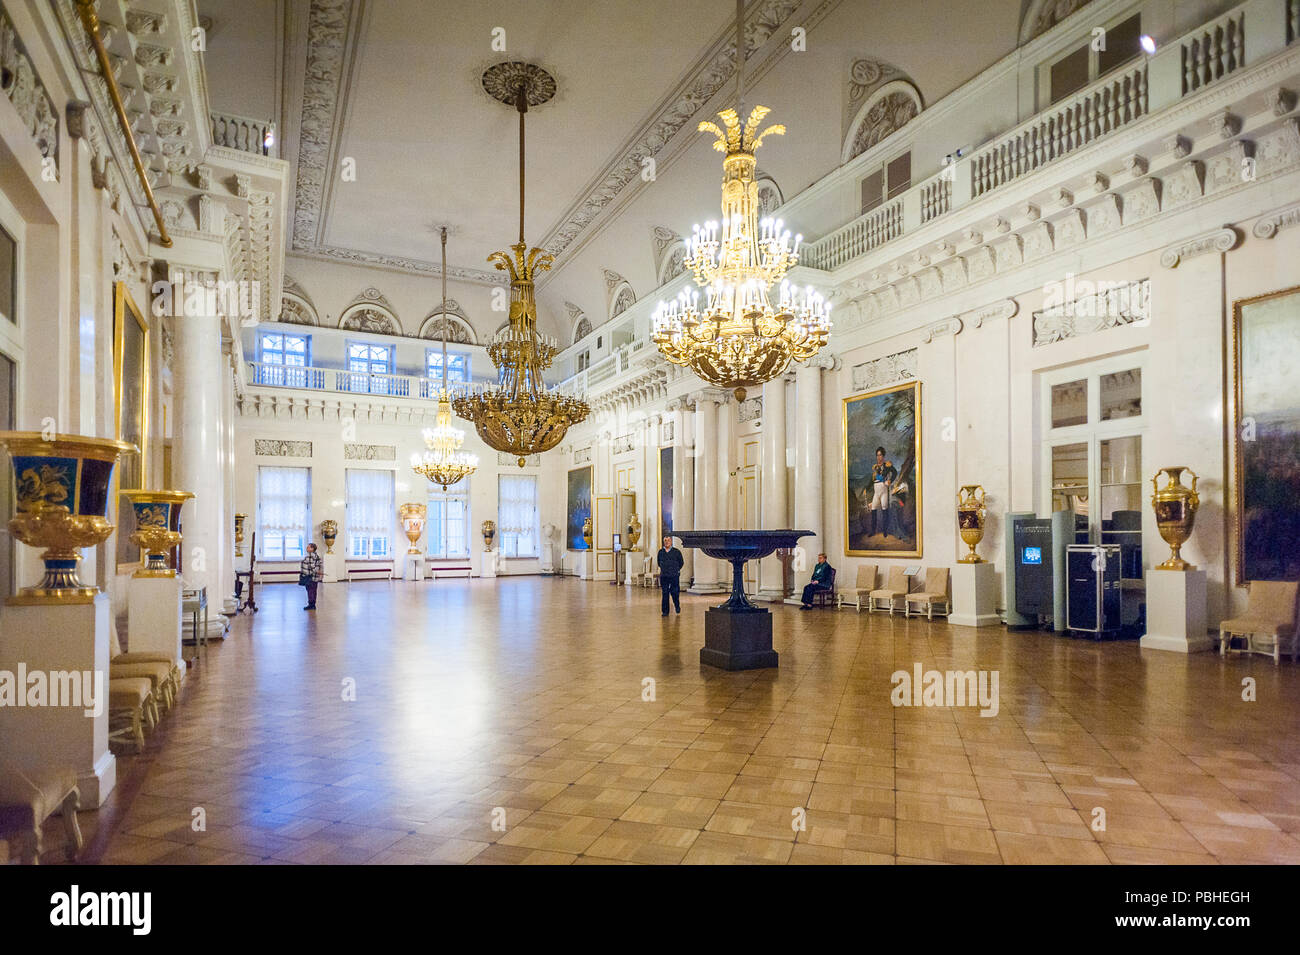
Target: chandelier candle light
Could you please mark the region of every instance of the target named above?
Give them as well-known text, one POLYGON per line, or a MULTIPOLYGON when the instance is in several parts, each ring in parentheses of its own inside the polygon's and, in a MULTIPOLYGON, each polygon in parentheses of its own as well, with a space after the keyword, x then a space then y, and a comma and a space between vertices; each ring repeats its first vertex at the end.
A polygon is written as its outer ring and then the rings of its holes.
POLYGON ((498 371, 498 385, 474 390, 453 400, 456 414, 474 423, 481 438, 493 449, 515 455, 522 469, 528 455, 549 451, 560 443, 570 427, 587 418, 590 408, 583 400, 546 387, 541 373, 552 365, 559 343, 538 333, 534 285, 535 274, 550 269, 554 257, 540 248, 529 248, 524 238, 524 133, 527 108, 547 102, 555 95, 555 81, 547 72, 532 64, 505 62, 489 68, 482 77, 483 87, 496 99, 514 106, 519 114, 520 172, 519 176, 520 214, 519 242, 511 246, 511 253, 497 251, 487 259, 510 276, 509 324, 488 346, 488 354, 498 371))
POLYGON ((427 449, 423 454, 415 453, 411 455, 411 465, 414 470, 445 490, 474 472, 478 464, 477 456, 461 450, 465 436, 463 431, 451 426, 452 408, 447 386, 448 371, 446 333, 448 320, 446 287, 447 275, 446 255, 447 227, 440 229, 442 252, 442 309, 443 321, 441 379, 437 417, 434 429, 423 429, 422 435, 427 449))
POLYGON ((796 289, 784 276, 797 262, 801 235, 792 236, 781 219, 759 218, 755 152, 767 135, 784 135, 784 125, 773 125, 756 132, 770 109, 756 105, 742 125, 744 57, 743 0, 737 0, 737 95, 739 108, 720 111, 725 130, 709 120, 700 123, 698 129, 716 134, 715 149, 724 153, 721 220, 695 226, 687 242, 685 263, 706 295, 702 304, 699 290, 684 289, 674 301, 660 304, 654 318, 653 340, 668 361, 688 367, 709 383, 734 390, 738 400, 744 400, 746 387, 761 384, 783 374, 791 361, 806 361, 826 343, 830 327, 830 304, 813 288, 796 289), (771 289, 780 282, 777 304, 772 304, 771 289))

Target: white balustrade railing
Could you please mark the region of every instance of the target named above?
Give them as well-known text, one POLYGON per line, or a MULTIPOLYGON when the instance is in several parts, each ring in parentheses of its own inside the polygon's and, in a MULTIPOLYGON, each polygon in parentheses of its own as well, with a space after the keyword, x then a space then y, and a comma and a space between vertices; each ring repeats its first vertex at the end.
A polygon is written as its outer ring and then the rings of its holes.
POLYGON ((1288 45, 1300 37, 1300 0, 1287 0, 1286 23, 1286 41, 1288 45))
POLYGON ((814 268, 830 270, 879 246, 903 234, 903 197, 899 196, 868 212, 842 228, 816 241, 806 244, 800 258, 801 264, 814 268))
MULTIPOLYGON (((379 374, 306 366, 296 366, 255 362, 247 362, 249 383, 255 385, 381 396, 437 400, 442 386, 442 380, 414 375, 379 374)), ((466 383, 452 381, 450 389, 453 393, 459 388, 464 388, 466 383)))
POLYGON ((1052 161, 1080 149, 1144 116, 1148 110, 1146 61, 1111 75, 1065 101, 1054 105, 993 143, 976 150, 970 160, 972 198, 978 197, 1035 170, 1052 161))
POLYGON ((213 145, 253 154, 278 158, 278 143, 276 139, 274 124, 268 121, 234 115, 212 112, 210 116, 213 145))
POLYGON ((1245 32, 1245 12, 1238 8, 1199 28, 1183 38, 1180 43, 1182 86, 1183 95, 1193 92, 1227 76, 1246 65, 1245 32))

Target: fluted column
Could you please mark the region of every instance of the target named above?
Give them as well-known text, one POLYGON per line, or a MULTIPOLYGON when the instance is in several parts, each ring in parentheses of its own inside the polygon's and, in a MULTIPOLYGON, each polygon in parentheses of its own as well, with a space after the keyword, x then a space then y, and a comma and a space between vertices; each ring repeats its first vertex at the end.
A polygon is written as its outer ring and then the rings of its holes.
MULTIPOLYGON (((696 426, 694 466, 695 482, 695 527, 704 531, 721 528, 723 520, 718 513, 719 479, 717 462, 718 428, 718 396, 711 392, 702 392, 695 396, 696 426)), ((715 593, 720 591, 718 561, 698 554, 691 593, 715 593)))
MULTIPOLYGON (((222 608, 222 519, 225 484, 221 466, 222 442, 222 335, 218 314, 191 314, 187 312, 176 320, 174 384, 176 414, 173 433, 173 470, 175 487, 195 494, 182 511, 184 542, 183 574, 186 590, 206 587, 209 604, 209 636, 224 632, 224 619, 219 612, 222 608)), ((200 277, 185 276, 187 281, 202 281, 200 277)))
POLYGON ((235 391, 232 342, 223 342, 222 381, 222 451, 220 464, 223 482, 223 494, 220 520, 222 529, 221 539, 222 543, 221 611, 228 614, 236 613, 238 605, 234 592, 236 563, 234 542, 234 441, 235 391))
MULTIPOLYGON (((763 429, 761 437, 761 525, 763 529, 772 530, 790 527, 787 483, 786 382, 783 376, 765 384, 763 390, 763 429)), ((760 562, 760 599, 782 601, 787 595, 782 562, 773 554, 760 562)))
MULTIPOLYGON (((685 398, 677 398, 669 406, 676 414, 673 431, 673 527, 674 531, 694 529, 694 471, 693 448, 695 424, 695 412, 685 398)), ((691 581, 694 571, 694 549, 683 549, 684 562, 682 576, 685 582, 691 581)))
POLYGON ((823 506, 823 465, 822 368, 835 366, 833 357, 819 355, 796 368, 796 441, 794 520, 795 529, 813 530, 813 536, 802 538, 799 543, 804 559, 802 566, 796 563, 795 579, 796 589, 803 576, 810 572, 818 551, 826 546, 823 506))
POLYGON ((643 528, 642 547, 645 552, 652 555, 659 545, 662 530, 659 525, 660 511, 658 493, 658 448, 661 429, 661 415, 657 413, 646 418, 642 434, 644 447, 642 474, 643 493, 638 506, 643 528))

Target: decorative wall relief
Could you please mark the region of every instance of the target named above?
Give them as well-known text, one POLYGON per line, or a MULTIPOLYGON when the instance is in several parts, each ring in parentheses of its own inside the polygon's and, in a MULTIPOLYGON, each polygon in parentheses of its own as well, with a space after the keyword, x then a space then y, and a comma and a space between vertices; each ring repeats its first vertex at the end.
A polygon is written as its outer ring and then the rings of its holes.
POLYGON ((1044 308, 1033 313, 1033 343, 1035 347, 1111 328, 1147 321, 1150 316, 1149 279, 1132 282, 1116 282, 1077 280, 1070 276, 1065 283, 1049 283, 1044 308))
POLYGON ((853 391, 861 391, 879 388, 899 382, 915 378, 917 373, 919 349, 913 348, 876 359, 854 366, 851 373, 853 391))
MULTIPOLYGON (((498 465, 518 468, 518 456, 510 453, 498 452, 497 457, 498 465)), ((539 467, 541 462, 540 455, 534 454, 525 457, 525 467, 539 467)))
POLYGON ((590 464, 592 460, 592 448, 589 446, 584 448, 575 449, 573 456, 575 464, 590 464))
POLYGON ((344 443, 344 460, 366 460, 389 461, 396 460, 396 446, 354 443, 344 443))
POLYGON ((738 421, 744 423, 753 420, 757 420, 761 418, 763 410, 762 396, 756 396, 747 399, 740 403, 738 409, 738 421))
POLYGON ((5 9, 0 6, 0 88, 15 108, 43 158, 54 158, 56 171, 59 151, 59 115, 54 103, 36 71, 5 9))
POLYGON ((313 453, 313 446, 311 441, 289 441, 270 439, 254 439, 254 452, 256 456, 300 457, 310 458, 313 453))

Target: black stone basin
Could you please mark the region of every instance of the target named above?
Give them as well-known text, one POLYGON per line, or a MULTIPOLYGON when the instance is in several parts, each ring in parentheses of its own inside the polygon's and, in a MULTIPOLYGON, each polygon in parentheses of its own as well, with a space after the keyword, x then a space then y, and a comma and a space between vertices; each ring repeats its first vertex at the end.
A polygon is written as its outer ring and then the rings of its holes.
POLYGON ((673 535, 681 540, 684 546, 702 550, 709 557, 729 561, 733 567, 733 586, 729 599, 715 609, 736 613, 767 613, 765 609, 756 606, 748 600, 743 588, 743 567, 746 561, 764 558, 779 549, 793 548, 802 536, 813 536, 813 532, 806 530, 779 529, 775 530, 673 530, 673 535))

